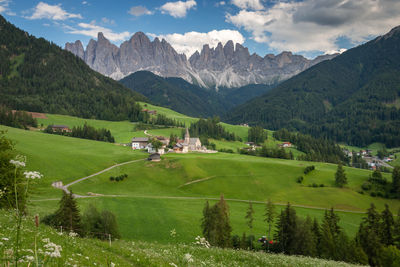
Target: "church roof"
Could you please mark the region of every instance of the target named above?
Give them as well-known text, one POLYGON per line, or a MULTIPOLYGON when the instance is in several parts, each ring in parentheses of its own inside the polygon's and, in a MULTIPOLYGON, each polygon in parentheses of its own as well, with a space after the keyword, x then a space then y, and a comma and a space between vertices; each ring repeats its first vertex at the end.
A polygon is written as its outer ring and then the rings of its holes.
POLYGON ((196 144, 196 142, 200 139, 198 138, 189 138, 189 144, 196 144))

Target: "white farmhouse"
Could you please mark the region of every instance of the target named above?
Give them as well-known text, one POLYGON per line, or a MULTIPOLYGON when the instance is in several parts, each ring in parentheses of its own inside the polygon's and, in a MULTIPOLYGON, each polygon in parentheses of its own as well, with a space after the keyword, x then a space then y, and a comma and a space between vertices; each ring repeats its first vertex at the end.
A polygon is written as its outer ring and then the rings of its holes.
POLYGON ((145 149, 149 143, 149 139, 146 137, 135 137, 133 138, 132 139, 132 149, 145 149))

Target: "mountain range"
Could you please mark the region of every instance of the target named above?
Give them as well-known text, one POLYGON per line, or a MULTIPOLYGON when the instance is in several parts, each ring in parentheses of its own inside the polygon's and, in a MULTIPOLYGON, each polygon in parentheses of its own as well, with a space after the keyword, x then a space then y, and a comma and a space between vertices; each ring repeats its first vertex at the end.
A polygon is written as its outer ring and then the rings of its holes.
POLYGON ((364 44, 349 50, 331 60, 325 61, 308 69, 296 76, 280 84, 265 94, 237 107, 223 118, 232 123, 246 122, 253 125, 259 125, 269 129, 279 129, 285 127, 290 129, 309 133, 315 136, 332 139, 337 141, 359 146, 363 146, 376 142, 384 143, 389 147, 400 146, 400 26, 393 29, 388 33, 364 44))
POLYGON ((0 14, 0 28, 1 32, 0 45, 0 104, 13 109, 40 112, 72 115, 87 118, 95 118, 107 120, 137 120, 141 113, 141 108, 135 101, 149 101, 144 96, 93 70, 79 58, 42 38, 37 38, 7 22, 0 14))
POLYGON ((218 88, 223 87, 228 88, 239 87, 250 84, 275 84, 291 77, 322 61, 333 58, 338 54, 320 56, 312 60, 299 55, 294 55, 290 52, 283 52, 277 56, 269 54, 264 57, 254 54, 250 54, 247 48, 238 43, 234 45, 233 41, 228 41, 224 46, 220 42, 215 49, 206 44, 199 53, 198 50, 188 58, 184 54, 180 54, 164 39, 155 38, 152 42, 143 32, 136 32, 129 40, 124 42, 118 47, 105 38, 100 31, 97 41, 90 39, 85 51, 80 40, 73 43, 66 43, 65 50, 70 51, 82 59, 93 69, 107 76, 117 80, 121 79, 137 71, 143 70, 150 71, 157 75, 164 77, 179 77, 193 84, 207 88, 218 88))

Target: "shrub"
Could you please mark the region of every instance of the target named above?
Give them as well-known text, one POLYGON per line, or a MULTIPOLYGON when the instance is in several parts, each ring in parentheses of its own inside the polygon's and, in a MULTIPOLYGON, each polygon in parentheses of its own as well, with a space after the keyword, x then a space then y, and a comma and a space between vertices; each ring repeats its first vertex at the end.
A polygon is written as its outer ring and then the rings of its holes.
POLYGON ((297 179, 297 183, 302 183, 304 179, 304 177, 303 176, 299 176, 297 179))
POLYGON ((114 181, 116 179, 112 176, 108 179, 110 179, 110 181, 114 181))
POLYGON ((320 184, 319 187, 324 187, 324 184, 320 184))
POLYGON ((376 193, 375 192, 371 192, 370 195, 370 196, 375 197, 376 197, 376 193))
POLYGON ((367 191, 371 189, 372 188, 372 184, 369 182, 364 182, 361 187, 362 189, 367 191))
POLYGON ((312 171, 315 170, 315 166, 313 165, 309 166, 307 166, 304 170, 304 174, 307 174, 312 171))

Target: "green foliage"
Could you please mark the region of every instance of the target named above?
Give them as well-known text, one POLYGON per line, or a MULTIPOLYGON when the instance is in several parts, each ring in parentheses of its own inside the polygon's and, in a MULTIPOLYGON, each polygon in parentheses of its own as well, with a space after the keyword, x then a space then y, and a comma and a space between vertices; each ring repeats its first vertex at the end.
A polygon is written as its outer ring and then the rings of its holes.
POLYGON ((393 170, 392 177, 392 189, 395 194, 399 197, 400 195, 400 166, 395 166, 393 170))
POLYGON ((330 162, 333 163, 346 162, 347 160, 342 150, 338 145, 333 142, 323 138, 315 138, 309 135, 298 133, 292 133, 285 129, 281 129, 274 132, 273 136, 277 139, 283 141, 289 141, 295 145, 296 145, 297 150, 304 152, 306 154, 298 156, 298 160, 330 162))
POLYGON ((55 213, 48 216, 43 219, 43 222, 49 225, 57 228, 61 227, 65 230, 76 233, 82 236, 84 235, 84 233, 81 222, 81 218, 76 200, 74 198, 72 192, 68 193, 63 191, 63 196, 60 201, 58 210, 55 213))
POLYGON ((4 131, 0 131, 0 209, 15 209, 16 205, 16 197, 15 193, 17 193, 18 208, 22 213, 25 209, 25 201, 26 203, 24 188, 25 190, 24 182, 26 181, 21 168, 13 164, 10 161, 15 159, 15 150, 14 145, 10 139, 6 138, 4 131))
POLYGON ((275 130, 285 128, 296 130, 313 135, 358 146, 364 146, 376 142, 384 143, 388 147, 395 147, 400 146, 400 109, 390 103, 398 102, 400 90, 399 86, 400 80, 400 35, 397 31, 387 37, 375 39, 365 44, 349 50, 333 59, 325 61, 280 84, 265 94, 237 107, 226 116, 228 123, 238 123, 245 122, 259 125, 265 128, 275 130))
POLYGON ((293 155, 291 151, 287 152, 282 148, 271 148, 264 145, 260 148, 255 149, 255 150, 244 148, 239 150, 239 153, 242 154, 255 156, 273 158, 289 159, 293 159, 293 155))
POLYGON ((347 178, 343 168, 343 165, 341 164, 339 164, 337 168, 337 170, 335 174, 335 185, 339 187, 342 187, 347 184, 347 178))
POLYGON ((233 141, 240 140, 239 136, 238 138, 234 133, 227 132, 224 127, 220 124, 219 123, 220 121, 218 117, 214 117, 214 118, 203 119, 199 119, 198 121, 191 124, 189 128, 189 132, 192 137, 196 137, 205 136, 209 138, 218 139, 216 140, 224 139, 229 141, 233 141))
POLYGON ((307 174, 312 171, 315 170, 315 166, 313 165, 309 166, 307 166, 304 170, 304 174, 307 174))
POLYGON ((85 236, 90 237, 98 238, 103 240, 116 239, 120 238, 118 227, 115 216, 112 212, 105 210, 100 213, 94 205, 89 205, 85 211, 82 217, 82 224, 85 236))
POLYGON ((0 89, 0 104, 6 105, 13 109, 50 113, 65 114, 89 118, 94 118, 112 120, 119 120, 142 121, 144 115, 136 101, 146 100, 144 96, 131 90, 91 69, 79 58, 42 38, 38 39, 15 27, 0 16, 0 27, 2 31, 2 37, 0 41, 0 89), (12 69, 12 57, 24 55, 23 59, 13 71, 12 69), (10 75, 11 71, 18 72, 18 75, 10 75))
POLYGON ((31 117, 33 116, 27 113, 28 112, 21 111, 17 111, 13 112, 5 106, 0 105, 0 124, 16 128, 27 129, 30 127, 37 127, 37 120, 33 118, 31 117))
POLYGON ((121 174, 123 175, 115 176, 117 177, 112 176, 108 179, 111 181, 115 181, 117 182, 122 181, 129 176, 126 174, 121 174))
POLYGON ((249 206, 246 212, 246 216, 245 217, 247 225, 251 230, 253 228, 254 214, 254 210, 251 202, 249 202, 249 206))
POLYGON ((231 233, 232 229, 230 225, 229 218, 229 209, 227 204, 222 194, 220 199, 214 206, 210 207, 207 201, 203 211, 202 225, 204 237, 209 241, 211 245, 222 247, 229 247, 231 240, 231 233))
POLYGON ((97 129, 85 123, 83 126, 77 126, 72 128, 70 133, 68 132, 60 130, 55 130, 53 129, 53 125, 49 125, 45 128, 44 132, 50 134, 55 134, 73 137, 77 138, 88 139, 113 143, 115 142, 115 140, 110 131, 111 130, 104 129, 106 128, 97 129))
POLYGON ((256 127, 250 127, 248 131, 248 140, 249 142, 253 142, 257 144, 260 144, 264 143, 267 138, 267 134, 263 128, 258 126, 254 126, 256 127))
POLYGON ((297 229, 297 218, 296 211, 291 206, 289 202, 285 209, 281 211, 280 216, 279 214, 278 221, 276 227, 275 239, 278 243, 279 249, 281 251, 288 254, 296 254, 296 239, 295 237, 297 229))

